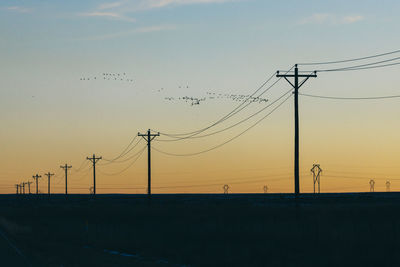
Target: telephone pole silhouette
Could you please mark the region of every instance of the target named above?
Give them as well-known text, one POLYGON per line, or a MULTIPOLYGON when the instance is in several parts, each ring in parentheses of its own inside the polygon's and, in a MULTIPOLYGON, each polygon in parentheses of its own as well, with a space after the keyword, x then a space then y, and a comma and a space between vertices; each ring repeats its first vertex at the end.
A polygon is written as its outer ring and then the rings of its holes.
POLYGON ((311 172, 313 175, 313 182, 314 190, 314 194, 316 193, 315 186, 316 183, 318 183, 318 193, 320 193, 320 176, 322 172, 322 169, 321 169, 319 164, 313 164, 313 166, 311 170, 311 172))
POLYGON ((22 190, 23 194, 25 194, 25 184, 27 183, 23 182, 21 183, 22 187, 23 192, 22 190))
POLYGON ((19 192, 19 187, 20 185, 19 184, 15 184, 16 188, 16 193, 18 196, 19 192))
POLYGON ((386 191, 389 192, 390 192, 390 186, 391 184, 389 180, 387 180, 386 183, 386 191))
POLYGON ((59 167, 65 170, 65 195, 68 195, 67 186, 67 177, 68 169, 72 168, 72 166, 68 166, 68 164, 63 165, 65 166, 61 166, 59 167))
POLYGON ((30 184, 33 183, 29 181, 25 184, 28 184, 28 191, 30 195, 31 193, 30 188, 30 184))
POLYGON ((160 133, 155 134, 151 134, 151 132, 149 128, 146 134, 144 134, 138 133, 138 136, 140 136, 147 142, 148 152, 148 187, 147 194, 148 192, 148 197, 151 197, 151 141, 156 137, 160 135, 160 133))
POLYGON ((93 194, 95 197, 96 193, 96 176, 95 167, 97 162, 103 158, 101 157, 97 157, 97 159, 94 153, 93 156, 90 158, 91 157, 87 157, 87 160, 90 160, 92 162, 93 166, 93 194))
POLYGON ((281 75, 278 70, 276 77, 284 78, 294 89, 294 111, 295 129, 294 140, 295 138, 294 161, 294 174, 295 194, 297 197, 300 193, 299 172, 299 118, 298 95, 298 91, 303 84, 311 77, 317 77, 315 70, 312 74, 299 74, 298 67, 296 63, 294 71, 294 74, 290 74, 286 73, 281 75), (294 84, 288 79, 289 78, 294 78, 294 84), (299 83, 299 78, 304 78, 304 80, 299 83))
POLYGON ((33 177, 33 178, 36 182, 36 194, 40 193, 39 192, 38 187, 38 178, 41 178, 41 176, 37 174, 34 176, 33 177))
POLYGON ((369 183, 370 185, 370 192, 374 192, 374 188, 375 182, 372 178, 369 183))
POLYGON ((52 175, 53 177, 54 173, 51 173, 49 172, 45 174, 48 178, 48 194, 50 197, 50 191, 51 193, 50 188, 50 179, 52 175))

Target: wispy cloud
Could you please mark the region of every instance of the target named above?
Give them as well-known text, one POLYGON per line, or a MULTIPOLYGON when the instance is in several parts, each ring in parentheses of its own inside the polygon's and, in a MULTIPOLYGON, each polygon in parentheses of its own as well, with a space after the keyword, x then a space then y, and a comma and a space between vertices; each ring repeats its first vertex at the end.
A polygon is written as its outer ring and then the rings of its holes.
POLYGON ((124 4, 122 3, 124 2, 113 2, 109 3, 104 3, 99 5, 98 8, 100 10, 110 9, 118 7, 124 4))
POLYGON ((7 10, 16 12, 21 13, 30 13, 32 10, 33 9, 19 6, 10 6, 5 8, 7 10))
POLYGON ((333 24, 349 24, 357 22, 364 20, 364 17, 361 15, 356 15, 340 16, 327 13, 316 13, 299 21, 300 24, 328 24, 326 23, 333 24))
POLYGON ((122 14, 115 12, 108 12, 95 11, 91 12, 87 12, 78 14, 81 16, 88 17, 96 17, 112 19, 119 20, 127 21, 131 22, 135 22, 135 19, 130 17, 125 16, 122 14))
POLYGON ((347 16, 342 18, 342 23, 348 24, 350 23, 354 23, 359 21, 364 20, 364 17, 360 15, 354 15, 352 16, 347 16))
POLYGON ((200 4, 204 4, 219 3, 223 3, 236 1, 238 0, 149 0, 145 1, 141 1, 141 5, 139 5, 143 8, 151 9, 152 8, 160 8, 172 5, 179 5, 200 4))
POLYGON ((176 26, 174 25, 154 25, 156 26, 140 27, 139 27, 129 31, 125 31, 108 34, 92 36, 77 39, 77 40, 94 41, 98 41, 110 39, 120 38, 129 36, 135 34, 142 34, 155 32, 176 30, 176 26))

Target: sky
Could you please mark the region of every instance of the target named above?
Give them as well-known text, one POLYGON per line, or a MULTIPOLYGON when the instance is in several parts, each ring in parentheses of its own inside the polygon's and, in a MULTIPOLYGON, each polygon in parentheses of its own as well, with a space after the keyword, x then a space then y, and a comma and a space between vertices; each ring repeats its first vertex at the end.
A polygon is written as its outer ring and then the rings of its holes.
MULTIPOLYGON (((130 159, 120 163, 107 164, 106 160, 116 158, 138 133, 150 129, 164 133, 187 133, 209 126, 241 104, 225 97, 210 99, 207 93, 249 95, 278 70, 288 70, 296 63, 330 61, 374 55, 399 49, 400 39, 398 32, 400 3, 396 1, 329 1, 201 0, 72 1, 4 1, 0 2, 0 118, 2 125, 0 133, 0 193, 14 193, 16 183, 32 181, 32 175, 39 174, 39 190, 47 193, 47 172, 56 173, 51 179, 53 193, 64 193, 64 172, 59 166, 67 163, 73 166, 69 175, 69 192, 74 193, 88 193, 93 181, 90 163, 85 157, 95 154, 104 158, 96 165, 98 193, 145 193, 147 181, 147 152, 144 140, 120 160, 130 159), (196 106, 179 99, 186 96, 207 99, 196 106), (104 74, 120 74, 123 80, 108 79, 104 74)), ((162 142, 170 137, 162 134, 152 142, 153 193, 222 193, 224 184, 228 184, 232 193, 254 192, 261 193, 266 184, 270 193, 293 192, 293 98, 289 98, 276 111, 239 137, 214 150, 194 156, 168 156, 157 151, 179 154, 196 153, 217 146, 238 135, 272 110, 279 102, 243 123, 215 135, 172 142, 162 142)), ((375 179, 375 191, 385 191, 387 179, 391 184, 391 190, 400 190, 399 141, 399 99, 360 101, 345 101, 300 97, 300 171, 302 192, 313 192, 313 180, 309 169, 317 162, 322 167, 321 192, 370 191, 369 180, 375 179)), ((300 90, 305 94, 350 97, 400 95, 398 65, 393 67, 345 72, 319 72, 317 78, 309 79, 300 90)), ((264 95, 268 103, 255 103, 203 134, 225 129, 265 107, 292 88, 282 79, 264 95)), ((325 66, 300 66, 300 70, 311 71, 325 66)))

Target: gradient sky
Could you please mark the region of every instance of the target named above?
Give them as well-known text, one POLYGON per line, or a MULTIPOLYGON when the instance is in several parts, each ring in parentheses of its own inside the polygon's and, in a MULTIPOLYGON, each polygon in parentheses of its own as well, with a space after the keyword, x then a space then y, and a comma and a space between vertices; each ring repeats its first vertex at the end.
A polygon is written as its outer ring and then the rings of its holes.
MULTIPOLYGON (((63 173, 59 166, 67 162, 77 169, 91 153, 111 159, 119 154, 136 134, 149 128, 163 132, 188 132, 210 125, 239 104, 228 100, 211 100, 193 107, 181 101, 165 101, 165 97, 204 97, 208 91, 219 93, 250 94, 277 69, 286 70, 296 63, 354 58, 399 49, 400 1, 325 1, 199 0, 75 1, 2 1, 0 5, 0 88, 1 148, 0 193, 14 193, 14 184, 30 180, 33 174, 41 173, 40 190, 47 193, 45 172, 55 172, 53 192, 63 192, 63 173), (102 73, 125 73, 135 82, 92 80, 95 76, 102 77, 102 73), (91 81, 80 81, 84 77, 91 77, 91 81)), ((369 179, 376 179, 376 190, 385 190, 385 181, 390 179, 392 190, 400 190, 399 123, 400 107, 398 99, 379 101, 337 101, 300 97, 301 133, 301 191, 312 192, 312 178, 309 171, 313 163, 320 163, 325 175, 321 179, 322 192, 355 191, 369 191, 369 179)), ((219 149, 195 157, 171 157, 153 151, 153 191, 157 193, 184 192, 221 192, 224 184, 229 184, 232 192, 262 192, 263 185, 268 185, 270 192, 293 192, 293 99, 289 100, 272 115, 244 135, 219 149)), ((302 91, 312 94, 340 96, 368 96, 400 94, 398 67, 352 72, 321 73, 302 87, 302 91)), ((104 174, 121 171, 131 162, 98 166, 97 184, 99 193, 144 193, 147 179, 146 153, 122 175, 108 176, 104 174)), ((262 114, 249 122, 209 138, 166 143, 154 142, 154 147, 173 153, 191 153, 213 147, 236 135, 255 122, 262 114)), ((87 192, 92 183, 91 171, 86 165, 81 172, 71 171, 69 182, 70 192, 87 192)), ((264 104, 255 104, 215 129, 222 129, 259 110, 264 104)), ((265 97, 273 100, 291 87, 282 80, 265 97)), ((132 154, 144 146, 143 141, 132 154)))

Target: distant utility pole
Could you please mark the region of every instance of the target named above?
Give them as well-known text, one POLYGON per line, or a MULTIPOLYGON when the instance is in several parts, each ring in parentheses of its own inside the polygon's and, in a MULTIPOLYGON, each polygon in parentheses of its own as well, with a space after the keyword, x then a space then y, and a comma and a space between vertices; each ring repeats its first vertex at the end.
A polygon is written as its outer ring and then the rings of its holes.
POLYGON ((319 164, 313 164, 313 166, 311 170, 311 172, 313 175, 313 182, 314 190, 314 194, 316 193, 315 186, 316 183, 318 183, 318 193, 320 193, 320 176, 322 172, 322 169, 321 169, 319 164))
POLYGON ((375 182, 372 178, 369 183, 370 185, 370 192, 374 192, 374 188, 375 182))
POLYGON ((389 192, 390 192, 390 186, 391 184, 389 180, 387 180, 386 183, 386 191, 389 192))
POLYGON ((230 187, 228 186, 230 185, 226 184, 223 186, 224 192, 224 194, 228 194, 229 192, 230 187))
POLYGON ((21 183, 23 191, 22 191, 24 195, 25 193, 25 182, 21 183))
POLYGON ((19 187, 20 185, 19 184, 15 184, 16 188, 16 193, 18 196, 19 192, 19 187))
POLYGON ((30 182, 25 183, 28 184, 28 191, 30 195, 31 193, 30 188, 30 184, 33 182, 28 181, 30 182))
POLYGON ((90 157, 87 157, 87 160, 90 160, 92 162, 93 166, 93 195, 96 195, 96 176, 95 167, 97 162, 103 158, 101 157, 97 157, 97 159, 94 153, 93 155, 90 159, 90 157))
POLYGON ((294 71, 294 74, 284 73, 286 74, 280 74, 278 70, 276 77, 281 77, 285 78, 294 89, 294 108, 295 130, 295 136, 294 134, 295 139, 294 160, 294 175, 295 193, 297 197, 300 193, 299 172, 299 120, 298 95, 298 91, 303 84, 311 77, 317 77, 316 72, 313 72, 313 74, 299 74, 298 67, 296 63, 294 71), (287 78, 294 78, 294 84, 287 78), (304 80, 299 83, 299 78, 304 78, 304 80))
POLYGON ((151 134, 151 132, 149 128, 146 134, 142 134, 138 133, 138 136, 140 136, 147 142, 148 150, 148 187, 147 194, 148 192, 148 197, 151 197, 151 141, 156 137, 160 135, 160 133, 155 134, 151 134))
POLYGON ((54 173, 53 174, 49 172, 45 174, 48 178, 48 194, 50 197, 50 191, 51 193, 50 188, 50 179, 52 175, 53 177, 54 173))
POLYGON ((38 187, 38 178, 41 178, 41 176, 37 174, 34 176, 33 175, 33 179, 36 180, 36 194, 40 193, 39 192, 38 187))
POLYGON ((68 169, 71 168, 72 168, 72 166, 68 166, 68 164, 63 165, 65 166, 61 166, 59 167, 65 170, 65 192, 66 196, 68 194, 67 187, 67 177, 68 169))
POLYGON ((264 193, 268 193, 268 189, 269 189, 267 185, 264 185, 263 190, 264 188, 264 193))

